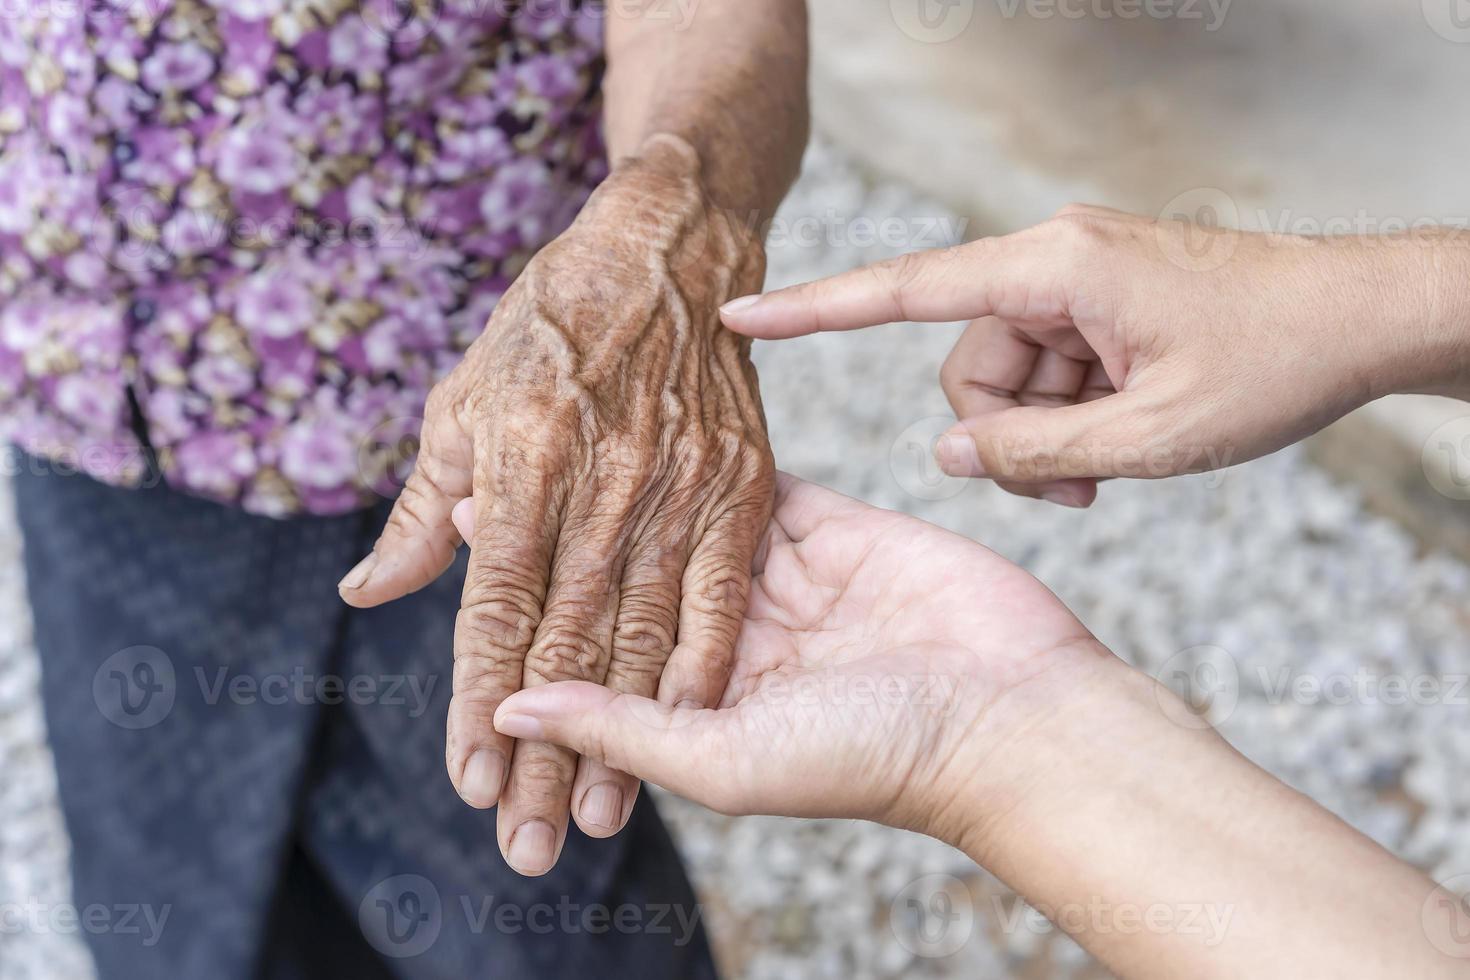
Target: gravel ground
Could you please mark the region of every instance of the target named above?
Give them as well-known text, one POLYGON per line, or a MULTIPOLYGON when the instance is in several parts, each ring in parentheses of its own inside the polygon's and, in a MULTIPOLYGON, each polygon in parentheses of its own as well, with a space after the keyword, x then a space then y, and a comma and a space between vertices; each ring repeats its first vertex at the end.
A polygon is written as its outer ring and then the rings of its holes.
MULTIPOLYGON (((1292 450, 1221 474, 1156 483, 1109 483, 1091 512, 1071 512, 1008 496, 989 486, 936 479, 922 452, 949 417, 935 374, 959 327, 896 327, 761 346, 757 352, 778 460, 783 468, 883 506, 901 509, 974 537, 1038 574, 1112 649, 1159 676, 1225 679, 1210 715, 1240 750, 1396 852, 1444 879, 1470 871, 1470 712, 1456 682, 1470 671, 1470 569, 1444 556, 1420 554, 1399 527, 1366 514, 1352 488, 1335 484, 1292 450), (1420 680, 1442 685, 1417 704, 1392 685, 1420 680)), ((722 817, 666 796, 661 798, 707 904, 706 920, 731 977, 1088 977, 1103 974, 1075 944, 1016 912, 1015 897, 953 850, 925 839, 860 823, 722 817)), ((0 496, 0 830, 0 901, 66 901, 65 840, 54 803, 54 778, 34 697, 36 665, 29 646, 7 498, 0 496)), ((776 230, 770 280, 781 285, 953 237, 951 216, 903 187, 872 187, 829 149, 817 146, 776 230)), ((86 977, 85 957, 68 935, 0 934, 0 979, 86 977)))

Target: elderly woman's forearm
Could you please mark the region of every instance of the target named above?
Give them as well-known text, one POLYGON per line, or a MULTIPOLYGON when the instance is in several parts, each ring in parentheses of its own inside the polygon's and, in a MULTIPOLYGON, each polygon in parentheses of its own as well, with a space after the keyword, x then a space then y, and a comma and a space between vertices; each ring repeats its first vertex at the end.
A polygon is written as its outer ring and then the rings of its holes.
POLYGON ((655 134, 671 134, 689 143, 699 156, 707 191, 716 204, 757 220, 769 216, 797 174, 808 134, 807 71, 807 20, 804 0, 708 0, 674 10, 659 4, 638 15, 609 11, 607 23, 608 74, 605 84, 607 137, 613 160, 634 154, 655 134))

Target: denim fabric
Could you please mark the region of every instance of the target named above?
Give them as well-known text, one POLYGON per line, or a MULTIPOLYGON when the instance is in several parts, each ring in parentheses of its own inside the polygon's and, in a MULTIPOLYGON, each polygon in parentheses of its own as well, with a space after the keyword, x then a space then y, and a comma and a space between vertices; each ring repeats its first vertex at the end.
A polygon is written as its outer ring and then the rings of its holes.
POLYGON ((340 517, 273 521, 159 487, 126 491, 29 463, 15 481, 47 717, 58 769, 61 801, 73 844, 74 904, 105 909, 86 934, 103 979, 294 977, 513 978, 577 976, 713 977, 696 901, 666 832, 645 794, 625 832, 608 841, 591 840, 572 827, 557 869, 540 879, 524 879, 506 867, 496 847, 493 812, 474 811, 459 800, 444 771, 444 728, 450 690, 452 634, 464 573, 464 560, 430 588, 380 609, 357 611, 340 602, 334 584, 371 547, 388 508, 340 517))

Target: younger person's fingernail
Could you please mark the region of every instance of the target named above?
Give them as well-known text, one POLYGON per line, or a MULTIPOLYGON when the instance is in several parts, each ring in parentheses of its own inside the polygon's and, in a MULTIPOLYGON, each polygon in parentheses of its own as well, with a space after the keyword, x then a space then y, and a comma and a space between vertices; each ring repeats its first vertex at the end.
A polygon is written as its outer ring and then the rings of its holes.
POLYGON ((378 562, 378 556, 372 552, 356 565, 339 583, 338 590, 355 590, 360 588, 367 582, 378 562))
POLYGON ((511 737, 535 740, 544 740, 544 728, 540 720, 529 715, 513 714, 506 714, 495 719, 495 727, 500 733, 511 737))
POLYGON ((482 809, 494 806, 498 803, 505 769, 504 756, 494 750, 482 748, 475 751, 466 764, 459 788, 461 797, 469 804, 482 809))
POLYGON ((550 824, 543 820, 535 819, 521 824, 513 833, 509 843, 507 861, 519 873, 529 876, 542 875, 551 868, 555 857, 556 834, 550 824))
POLYGON ((1054 504, 1070 508, 1085 509, 1087 505, 1079 494, 1075 491, 1058 489, 1045 491, 1041 494, 1041 499, 1054 504))
POLYGON ((611 830, 616 827, 623 808, 623 798, 621 790, 612 782, 604 782, 592 787, 584 796, 580 812, 582 819, 592 826, 611 830))
POLYGON ((941 467, 948 475, 962 477, 980 477, 985 475, 984 469, 979 459, 973 440, 967 435, 951 433, 941 437, 936 448, 936 456, 941 467))
POLYGON ((749 295, 734 299, 723 305, 720 309, 721 314, 737 314, 748 309, 756 304, 762 298, 758 295, 749 295))

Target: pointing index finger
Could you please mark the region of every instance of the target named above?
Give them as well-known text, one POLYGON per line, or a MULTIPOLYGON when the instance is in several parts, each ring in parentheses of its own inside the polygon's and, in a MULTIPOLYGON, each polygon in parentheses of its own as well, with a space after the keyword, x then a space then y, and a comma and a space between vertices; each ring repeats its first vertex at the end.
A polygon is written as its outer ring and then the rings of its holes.
POLYGON ((756 296, 733 300, 721 309, 722 320, 732 331, 756 338, 783 339, 819 332, 843 331, 900 321, 949 322, 995 314, 1014 315, 1019 290, 1011 288, 1034 262, 1029 250, 1018 249, 1012 239, 983 239, 966 245, 910 254, 815 281, 756 296))

